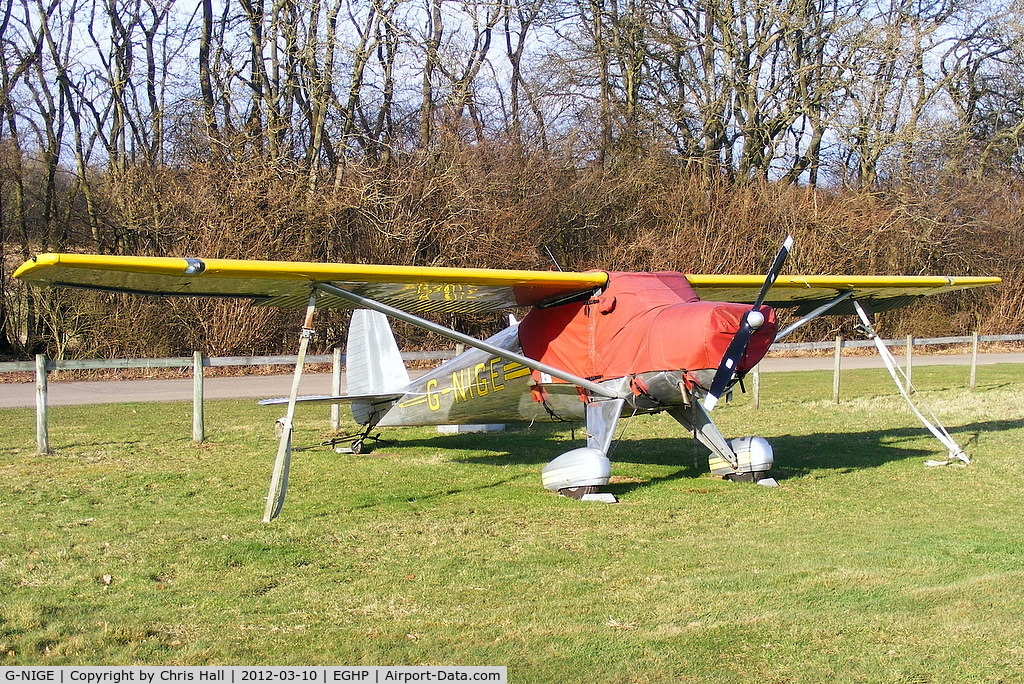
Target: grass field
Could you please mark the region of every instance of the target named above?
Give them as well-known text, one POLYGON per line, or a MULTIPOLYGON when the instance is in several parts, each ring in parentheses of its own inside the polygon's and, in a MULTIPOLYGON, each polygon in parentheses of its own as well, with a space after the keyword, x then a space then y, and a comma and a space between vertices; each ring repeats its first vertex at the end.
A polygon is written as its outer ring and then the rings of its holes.
MULTIPOLYGON (((270 524, 258 522, 273 456, 275 410, 240 401, 211 402, 207 410, 207 444, 190 444, 190 404, 131 404, 51 409, 51 456, 35 456, 32 411, 0 411, 0 665, 53 664, 426 664, 507 665, 512 682, 825 682, 1024 682, 1024 367, 996 366, 979 369, 979 392, 966 391, 966 368, 920 367, 914 373, 922 396, 976 461, 969 467, 925 468, 923 460, 944 456, 939 444, 918 426, 881 371, 846 372, 842 407, 832 406, 830 373, 764 374, 760 411, 741 398, 714 413, 726 435, 762 434, 775 445, 777 489, 717 481, 693 470, 691 441, 667 416, 632 420, 612 456, 619 505, 575 502, 546 493, 539 485, 540 467, 571 446, 566 429, 540 425, 499 434, 441 436, 431 429, 394 429, 371 455, 339 455, 323 448, 296 453, 288 502, 281 518, 270 524)), ((316 443, 326 434, 326 407, 301 409, 297 443, 316 443)))

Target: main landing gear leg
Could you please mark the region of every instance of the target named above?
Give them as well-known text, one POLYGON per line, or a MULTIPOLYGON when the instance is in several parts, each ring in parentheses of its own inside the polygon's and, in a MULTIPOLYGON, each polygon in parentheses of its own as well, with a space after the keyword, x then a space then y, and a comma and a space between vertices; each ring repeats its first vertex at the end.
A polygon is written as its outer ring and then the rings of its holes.
POLYGON ((668 413, 687 429, 693 432, 696 438, 711 451, 709 458, 709 466, 712 474, 721 477, 735 473, 739 464, 739 459, 727 441, 717 428, 700 402, 694 400, 686 407, 682 406, 668 409, 668 413))

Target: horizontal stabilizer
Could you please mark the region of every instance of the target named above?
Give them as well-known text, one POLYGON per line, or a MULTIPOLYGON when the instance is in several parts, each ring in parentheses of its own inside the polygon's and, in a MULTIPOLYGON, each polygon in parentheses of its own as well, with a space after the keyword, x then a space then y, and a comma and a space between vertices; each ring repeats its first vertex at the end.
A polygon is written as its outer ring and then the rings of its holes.
MULTIPOLYGON (((339 395, 311 395, 299 397, 295 400, 298 402, 312 402, 337 404, 361 401, 373 404, 394 401, 405 395, 402 393, 388 393, 383 394, 339 395)), ((280 397, 278 398, 270 398, 257 401, 259 405, 273 405, 288 404, 289 397, 280 397)))

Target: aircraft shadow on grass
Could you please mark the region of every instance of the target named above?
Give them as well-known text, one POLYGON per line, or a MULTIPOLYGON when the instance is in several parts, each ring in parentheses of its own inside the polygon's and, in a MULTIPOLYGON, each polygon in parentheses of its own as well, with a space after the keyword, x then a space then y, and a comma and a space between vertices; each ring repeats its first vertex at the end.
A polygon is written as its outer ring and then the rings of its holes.
MULTIPOLYGON (((775 435, 770 439, 775 455, 775 463, 768 475, 781 482, 804 477, 815 471, 829 470, 839 474, 908 459, 939 459, 943 457, 941 444, 935 441, 934 448, 912 448, 905 446, 906 442, 931 437, 919 427, 800 435, 775 435)), ((613 481, 601 489, 619 495, 665 481, 697 477, 706 472, 706 451, 694 441, 681 434, 679 437, 629 438, 616 442, 609 454, 613 464, 613 481), (679 470, 669 475, 638 482, 615 482, 616 463, 631 463, 678 466, 679 470), (704 469, 694 466, 694 457, 705 460, 704 469)), ((528 430, 513 428, 505 433, 440 435, 428 438, 397 441, 404 447, 422 446, 434 449, 489 450, 492 454, 455 459, 459 463, 498 465, 543 465, 565 449, 566 441, 559 425, 541 425, 528 430), (505 450, 511 436, 524 435, 517 449, 505 450), (501 451, 493 454, 495 447, 501 447, 501 451)), ((971 454, 971 447, 982 434, 1024 428, 1024 420, 995 420, 967 424, 949 429, 950 434, 971 454)))

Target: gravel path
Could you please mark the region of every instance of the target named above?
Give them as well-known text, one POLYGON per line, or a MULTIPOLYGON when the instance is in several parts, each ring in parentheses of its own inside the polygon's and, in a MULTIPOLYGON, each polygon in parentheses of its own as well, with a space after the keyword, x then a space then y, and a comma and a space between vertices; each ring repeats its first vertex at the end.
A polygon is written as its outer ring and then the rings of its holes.
MULTIPOLYGON (((192 401, 193 387, 191 378, 165 380, 77 381, 51 380, 48 385, 48 406, 58 406, 128 402, 149 402, 192 401)), ((241 398, 260 398, 286 396, 290 391, 292 378, 291 374, 208 378, 204 379, 204 397, 208 399, 241 398)), ((807 358, 769 358, 762 361, 760 369, 765 372, 832 369, 832 356, 807 358)), ((0 408, 31 407, 35 405, 35 383, 0 384, 0 408)), ((300 392, 304 394, 329 394, 331 385, 331 374, 309 373, 304 375, 300 392)), ((970 354, 914 356, 914 365, 969 365, 970 354)), ((1002 363, 1024 363, 1024 353, 992 353, 979 355, 979 365, 1002 363)), ((883 367, 878 356, 843 356, 842 369, 883 367)))

